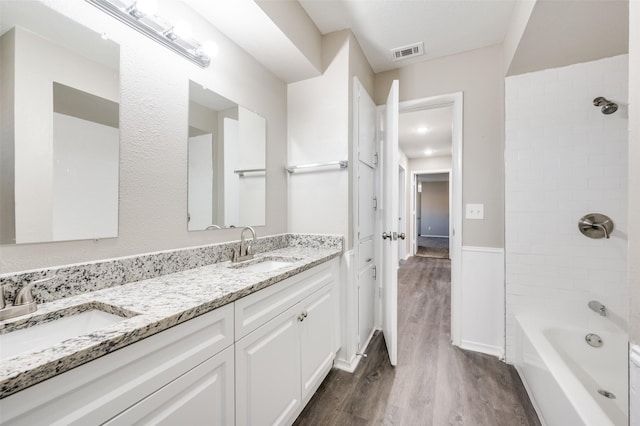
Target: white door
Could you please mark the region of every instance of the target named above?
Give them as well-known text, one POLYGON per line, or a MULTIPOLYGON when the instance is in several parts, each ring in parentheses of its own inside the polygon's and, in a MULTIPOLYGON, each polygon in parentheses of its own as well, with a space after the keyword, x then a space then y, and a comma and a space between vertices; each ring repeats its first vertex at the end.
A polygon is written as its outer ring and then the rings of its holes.
POLYGON ((389 93, 383 119, 384 133, 383 144, 382 179, 383 210, 382 215, 383 234, 382 251, 383 272, 382 311, 382 327, 391 365, 397 365, 397 281, 398 255, 398 172, 399 168, 398 155, 398 128, 399 106, 399 82, 394 79, 389 93))

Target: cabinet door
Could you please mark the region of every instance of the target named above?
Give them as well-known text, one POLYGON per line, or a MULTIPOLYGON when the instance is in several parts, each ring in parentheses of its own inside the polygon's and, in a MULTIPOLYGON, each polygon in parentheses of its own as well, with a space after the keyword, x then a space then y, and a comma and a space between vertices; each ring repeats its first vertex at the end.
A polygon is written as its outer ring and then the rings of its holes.
POLYGON ((199 365, 106 423, 111 426, 120 425, 148 424, 159 425, 197 424, 218 425, 234 425, 234 347, 230 347, 199 365))
POLYGON ((332 322, 337 314, 336 305, 334 301, 334 292, 335 288, 332 284, 327 286, 303 300, 300 304, 304 317, 301 323, 301 358, 302 390, 303 401, 310 398, 321 383, 332 366, 335 357, 334 346, 334 340, 332 322))
POLYGON ((297 413, 301 403, 300 392, 300 333, 299 316, 301 312, 299 305, 295 305, 243 338, 236 342, 236 420, 238 425, 270 425, 291 423, 293 415, 297 413))

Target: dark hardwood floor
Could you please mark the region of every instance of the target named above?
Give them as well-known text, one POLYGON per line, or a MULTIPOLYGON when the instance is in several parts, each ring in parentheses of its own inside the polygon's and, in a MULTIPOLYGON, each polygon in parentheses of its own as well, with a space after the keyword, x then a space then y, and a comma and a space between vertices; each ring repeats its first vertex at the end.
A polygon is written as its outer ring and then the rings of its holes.
POLYGON ((541 425, 514 368, 491 356, 465 351, 452 346, 450 340, 450 260, 412 257, 399 270, 398 318, 399 330, 398 367, 390 367, 382 333, 377 332, 367 350, 368 357, 363 359, 354 374, 333 369, 297 420, 295 425, 449 425, 488 426, 541 425))

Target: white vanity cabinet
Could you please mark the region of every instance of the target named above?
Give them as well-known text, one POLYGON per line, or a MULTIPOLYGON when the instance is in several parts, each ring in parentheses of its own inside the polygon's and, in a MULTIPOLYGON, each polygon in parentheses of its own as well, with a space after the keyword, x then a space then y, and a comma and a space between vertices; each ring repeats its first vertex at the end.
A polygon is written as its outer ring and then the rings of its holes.
POLYGON ((319 266, 236 302, 236 421, 238 425, 256 425, 291 424, 316 390, 331 368, 338 348, 336 343, 335 324, 338 318, 338 259, 319 266))
POLYGON ((192 425, 203 424, 221 426, 234 424, 234 348, 231 346, 202 363, 106 423, 110 426, 151 425, 192 425))
MULTIPOLYGON (((148 415, 160 420, 166 419, 173 424, 171 415, 190 413, 186 418, 210 419, 215 408, 222 406, 228 414, 221 424, 233 424, 233 304, 229 304, 166 330, 16 393, 0 400, 0 422, 3 426, 16 425, 77 425, 102 424, 119 415, 130 425, 136 418, 145 422, 148 415), (168 400, 171 406, 159 407, 168 400)), ((124 424, 116 417, 113 424, 124 424)), ((206 424, 218 424, 213 419, 206 424)))
POLYGON ((339 259, 333 259, 215 310, 194 318, 44 381, 0 400, 0 422, 1 426, 28 425, 81 425, 96 424, 121 425, 144 424, 176 425, 180 424, 237 425, 291 424, 331 369, 339 344, 339 259))

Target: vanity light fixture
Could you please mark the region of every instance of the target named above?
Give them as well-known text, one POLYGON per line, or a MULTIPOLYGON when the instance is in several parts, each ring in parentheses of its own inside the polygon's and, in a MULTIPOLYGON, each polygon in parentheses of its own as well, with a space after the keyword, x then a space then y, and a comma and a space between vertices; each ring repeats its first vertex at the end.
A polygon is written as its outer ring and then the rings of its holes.
POLYGON ((186 21, 179 21, 174 25, 169 24, 156 15, 157 5, 154 0, 140 0, 134 1, 128 5, 119 0, 85 0, 89 3, 173 51, 204 68, 208 67, 212 58, 217 52, 217 45, 211 41, 199 42, 191 37, 191 27, 186 21))
POLYGON ((416 131, 419 134, 426 134, 429 130, 429 128, 425 126, 421 126, 417 128, 416 131))

